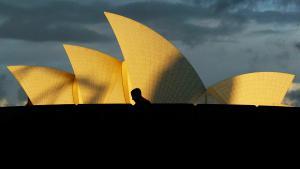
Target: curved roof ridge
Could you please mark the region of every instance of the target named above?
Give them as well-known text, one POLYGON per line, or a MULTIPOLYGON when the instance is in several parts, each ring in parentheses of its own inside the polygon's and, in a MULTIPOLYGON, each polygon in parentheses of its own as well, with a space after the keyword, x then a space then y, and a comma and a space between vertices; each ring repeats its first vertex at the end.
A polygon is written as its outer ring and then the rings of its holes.
POLYGON ((116 14, 105 12, 105 14, 116 36, 128 69, 129 79, 131 86, 130 92, 133 88, 141 88, 144 96, 154 103, 193 103, 205 92, 205 88, 198 74, 192 66, 176 46, 154 30, 132 19, 116 14))
POLYGON ((20 65, 18 66, 6 66, 9 70, 14 76, 29 98, 34 105, 38 105, 61 104, 75 104, 73 87, 74 83, 74 75, 70 74, 70 73, 53 68, 42 66, 28 66, 20 65))
POLYGON ((269 71, 260 71, 258 72, 253 72, 243 73, 236 75, 231 76, 228 78, 224 78, 226 79, 221 80, 218 82, 214 84, 209 87, 207 88, 209 88, 218 84, 224 81, 229 80, 235 77, 238 77, 248 75, 259 73, 274 73, 283 74, 290 75, 295 77, 296 75, 291 73, 285 72, 269 71))
POLYGON ((273 105, 281 105, 283 100, 295 77, 295 75, 286 73, 278 72, 255 72, 251 73, 248 73, 235 76, 224 80, 208 88, 208 93, 212 94, 216 98, 222 103, 231 104, 237 104, 268 105, 272 106, 273 105))
POLYGON ((121 61, 115 57, 109 54, 98 49, 94 49, 92 48, 79 45, 68 44, 64 43, 63 45, 64 49, 71 47, 72 47, 76 48, 75 47, 79 49, 88 50, 98 53, 102 54, 105 56, 103 57, 108 57, 108 58, 121 62, 123 61, 121 61))
POLYGON ((83 104, 90 104, 113 103, 125 103, 125 100, 123 92, 122 77, 122 71, 121 73, 122 66, 122 62, 111 56, 107 54, 100 51, 84 47, 72 45, 64 45, 65 50, 68 56, 78 83, 78 84, 82 98, 83 104))

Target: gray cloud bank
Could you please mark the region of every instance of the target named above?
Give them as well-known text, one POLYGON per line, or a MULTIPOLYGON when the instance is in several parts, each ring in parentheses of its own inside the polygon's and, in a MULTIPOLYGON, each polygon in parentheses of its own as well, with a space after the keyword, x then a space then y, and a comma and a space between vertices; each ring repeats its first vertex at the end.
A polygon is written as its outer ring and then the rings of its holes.
POLYGON ((20 6, 11 2, 9 3, 0 2, 0 17, 4 18, 3 22, 0 26, 0 38, 16 39, 32 41, 77 41, 82 42, 105 41, 109 40, 106 35, 103 35, 96 32, 85 27, 88 24, 94 24, 100 21, 104 17, 100 15, 100 11, 110 6, 106 3, 102 3, 80 4, 76 2, 66 1, 42 1, 45 3, 28 6, 20 6))
POLYGON ((192 0, 188 3, 185 1, 177 1, 177 3, 172 3, 169 1, 134 1, 126 3, 118 3, 110 1, 100 1, 89 0, 84 3, 78 1, 62 0, 46 0, 41 2, 31 1, 22 4, 18 1, 0 1, 0 17, 4 18, 3 22, 0 26, 0 37, 33 41, 72 41, 79 42, 102 41, 109 41, 107 35, 89 29, 87 25, 101 23, 106 21, 102 12, 106 10, 116 12, 155 26, 158 30, 167 35, 172 40, 177 40, 182 41, 188 44, 196 44, 208 40, 214 39, 220 36, 238 33, 245 28, 245 24, 252 20, 262 23, 299 23, 299 12, 294 10, 288 11, 290 5, 298 10, 300 4, 298 1, 288 0, 259 0, 255 1, 249 0, 229 0, 225 1, 221 0, 192 0), (263 5, 272 5, 275 10, 269 11, 265 11, 261 9, 263 5), (214 27, 208 26, 214 21, 218 22, 214 27), (201 22, 201 20, 209 20, 198 25, 197 21, 201 22))
POLYGON ((295 83, 290 90, 287 95, 284 101, 285 104, 298 107, 300 106, 300 85, 299 83, 295 83))

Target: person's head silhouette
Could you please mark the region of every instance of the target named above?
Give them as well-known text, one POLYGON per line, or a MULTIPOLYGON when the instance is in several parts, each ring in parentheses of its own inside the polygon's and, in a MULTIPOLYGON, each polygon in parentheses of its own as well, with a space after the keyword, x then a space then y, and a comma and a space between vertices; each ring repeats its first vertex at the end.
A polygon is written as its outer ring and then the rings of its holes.
POLYGON ((133 89, 131 92, 132 100, 134 100, 137 106, 138 105, 145 105, 150 104, 150 101, 149 101, 142 96, 142 94, 141 89, 137 88, 133 89))
POLYGON ((138 88, 136 88, 131 91, 132 100, 134 100, 136 102, 140 99, 142 98, 142 94, 140 89, 138 88))

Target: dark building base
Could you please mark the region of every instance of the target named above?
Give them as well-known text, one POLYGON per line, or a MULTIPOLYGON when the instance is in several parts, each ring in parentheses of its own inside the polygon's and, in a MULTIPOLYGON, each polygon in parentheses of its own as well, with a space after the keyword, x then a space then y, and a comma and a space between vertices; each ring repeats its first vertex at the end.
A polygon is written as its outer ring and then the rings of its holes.
POLYGON ((72 105, 38 106, 26 107, 14 107, 0 108, 0 120, 300 120, 300 108, 284 107, 268 107, 264 106, 258 107, 253 106, 225 105, 197 105, 197 106, 186 104, 154 104, 150 107, 146 109, 137 109, 130 105, 123 104, 125 105, 80 105, 76 106, 72 105))

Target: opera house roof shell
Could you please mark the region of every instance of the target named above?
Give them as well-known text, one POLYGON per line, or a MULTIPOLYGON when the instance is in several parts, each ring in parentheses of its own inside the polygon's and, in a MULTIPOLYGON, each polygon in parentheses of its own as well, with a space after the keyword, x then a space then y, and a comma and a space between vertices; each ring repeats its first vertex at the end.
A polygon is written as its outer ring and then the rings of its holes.
POLYGON ((214 96, 220 103, 227 104, 238 104, 242 105, 246 104, 251 105, 258 105, 281 106, 287 106, 282 103, 284 98, 292 83, 295 76, 290 74, 285 73, 273 72, 256 72, 254 73, 250 73, 237 76, 230 78, 219 83, 209 88, 208 89, 208 93, 214 96))
POLYGON ((207 93, 216 98, 220 103, 231 104, 276 105, 282 105, 282 101, 295 76, 283 73, 267 72, 254 73, 238 76, 222 82, 216 85, 206 89, 197 73, 192 66, 178 49, 173 44, 151 29, 131 19, 115 14, 104 12, 115 34, 124 57, 124 61, 120 61, 102 52, 82 47, 70 45, 63 45, 68 56, 72 66, 74 74, 72 74, 51 68, 31 66, 8 66, 8 68, 18 81, 31 101, 35 105, 64 104, 96 104, 119 103, 131 103, 130 91, 135 88, 141 88, 144 97, 155 103, 198 103, 207 93))

